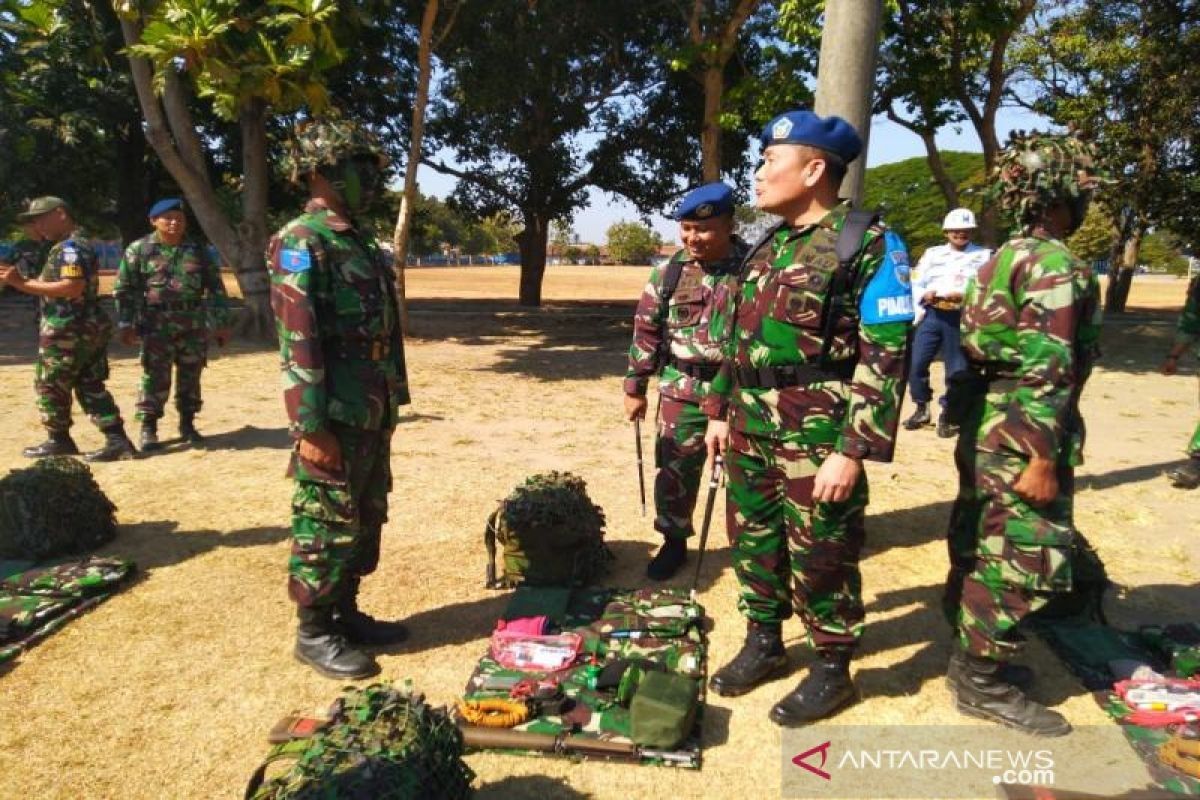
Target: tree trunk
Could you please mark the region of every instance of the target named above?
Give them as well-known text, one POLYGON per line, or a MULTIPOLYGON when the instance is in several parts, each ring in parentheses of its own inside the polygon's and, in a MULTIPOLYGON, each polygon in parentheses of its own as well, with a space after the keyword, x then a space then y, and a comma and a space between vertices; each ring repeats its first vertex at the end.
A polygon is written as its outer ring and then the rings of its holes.
POLYGON ((959 193, 956 184, 950 176, 940 155, 940 151, 936 143, 934 133, 926 131, 919 134, 925 146, 927 154, 927 161, 934 177, 946 201, 948 211, 960 205, 959 193))
POLYGON ((1137 266, 1141 243, 1144 233, 1144 227, 1140 225, 1135 225, 1128 238, 1124 243, 1120 270, 1114 278, 1110 267, 1110 277, 1106 292, 1105 311, 1111 313, 1123 313, 1126 309, 1126 305, 1137 266))
POLYGON ((542 283, 545 269, 550 221, 548 216, 534 210, 524 210, 525 226, 517 237, 521 260, 519 295, 519 304, 523 306, 541 306, 542 283))
POLYGON ((264 101, 256 100, 242 110, 239 122, 242 141, 243 170, 242 219, 238 226, 238 256, 234 266, 238 284, 243 294, 244 307, 236 328, 240 334, 256 339, 269 340, 275 337, 274 319, 269 300, 269 279, 265 264, 264 256, 267 240, 267 214, 269 198, 269 169, 267 155, 268 149, 266 133, 266 107, 264 101))
POLYGON ((875 70, 882 13, 880 0, 826 0, 825 21, 821 40, 815 110, 820 115, 835 114, 844 118, 855 127, 863 143, 863 152, 850 166, 841 188, 842 195, 853 199, 856 204, 862 201, 875 80, 875 70))
POLYGON ((701 135, 702 163, 703 182, 708 183, 720 180, 722 163, 720 118, 724 87, 722 64, 706 63, 703 76, 704 106, 701 135))
POLYGON ((412 128, 402 196, 393 240, 394 266, 402 332, 406 335, 411 335, 411 324, 406 301, 406 269, 412 210, 417 188, 416 176, 421 155, 429 84, 431 76, 431 61, 433 28, 438 14, 439 0, 427 0, 422 20, 418 58, 418 80, 412 115, 412 128))

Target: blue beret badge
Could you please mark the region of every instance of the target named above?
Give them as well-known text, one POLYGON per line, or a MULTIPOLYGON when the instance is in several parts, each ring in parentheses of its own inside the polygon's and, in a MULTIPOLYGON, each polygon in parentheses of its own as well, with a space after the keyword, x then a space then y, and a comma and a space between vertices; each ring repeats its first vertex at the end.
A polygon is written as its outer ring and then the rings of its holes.
POLYGON ((777 140, 782 140, 787 139, 794 127, 792 120, 786 117, 782 117, 773 125, 771 130, 772 134, 772 139, 777 140))

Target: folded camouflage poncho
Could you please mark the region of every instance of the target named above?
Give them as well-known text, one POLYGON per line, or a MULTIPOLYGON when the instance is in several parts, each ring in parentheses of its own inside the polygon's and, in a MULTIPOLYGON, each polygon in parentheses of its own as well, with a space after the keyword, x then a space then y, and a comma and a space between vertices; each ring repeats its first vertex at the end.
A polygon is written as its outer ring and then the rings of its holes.
MULTIPOLYGON (((582 655, 573 666, 555 673, 526 672, 505 668, 489 656, 482 657, 467 684, 463 700, 526 699, 532 715, 513 727, 485 728, 462 725, 468 747, 530 754, 605 758, 641 763, 699 768, 701 759, 701 729, 707 657, 703 607, 690 600, 685 590, 642 590, 576 589, 563 609, 562 590, 518 589, 504 618, 511 619, 541 612, 561 622, 561 630, 583 637, 582 655), (679 717, 687 732, 680 743, 667 749, 637 745, 635 711, 653 706, 637 701, 637 680, 652 672, 665 673, 676 687, 694 684, 691 696, 697 698, 693 715, 679 717)), ((662 725, 661 715, 653 722, 662 725)), ((669 714, 669 709, 654 712, 669 714)))
POLYGON ((91 608, 102 602, 121 587, 134 572, 134 563, 117 559, 92 557, 54 566, 34 568, 15 574, 0 582, 0 664, 7 661, 91 608))

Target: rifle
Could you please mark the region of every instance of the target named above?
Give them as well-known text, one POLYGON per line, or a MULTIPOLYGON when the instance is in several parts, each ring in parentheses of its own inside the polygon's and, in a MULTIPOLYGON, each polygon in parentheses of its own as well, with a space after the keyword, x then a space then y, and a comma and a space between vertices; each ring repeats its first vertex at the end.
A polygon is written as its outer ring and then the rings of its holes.
POLYGON ((695 600, 703 557, 710 528, 712 515, 717 491, 723 472, 723 457, 719 454, 715 454, 708 489, 701 532, 696 566, 691 589, 691 600, 695 600))
POLYGON ((641 509, 641 513, 643 517, 646 515, 646 493, 643 462, 643 457, 642 440, 640 428, 640 419, 635 417, 634 421, 636 452, 641 509))

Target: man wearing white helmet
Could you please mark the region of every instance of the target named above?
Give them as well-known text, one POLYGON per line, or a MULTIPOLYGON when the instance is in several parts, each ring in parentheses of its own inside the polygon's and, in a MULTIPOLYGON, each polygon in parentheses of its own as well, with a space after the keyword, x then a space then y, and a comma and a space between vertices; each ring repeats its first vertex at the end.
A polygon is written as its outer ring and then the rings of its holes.
MULTIPOLYGON (((976 227, 975 216, 969 208, 955 208, 944 217, 943 228, 948 244, 927 248, 912 273, 911 281, 914 301, 919 321, 913 343, 909 380, 911 396, 916 404, 916 411, 903 423, 906 429, 915 430, 929 423, 931 419, 928 407, 932 397, 929 369, 939 350, 944 363, 947 386, 951 375, 966 368, 966 363, 960 347, 959 328, 962 301, 967 282, 990 257, 991 251, 970 241, 976 227)), ((944 394, 940 400, 943 410, 938 419, 937 434, 944 438, 954 437, 957 429, 946 420, 944 409, 946 400, 944 394)))

